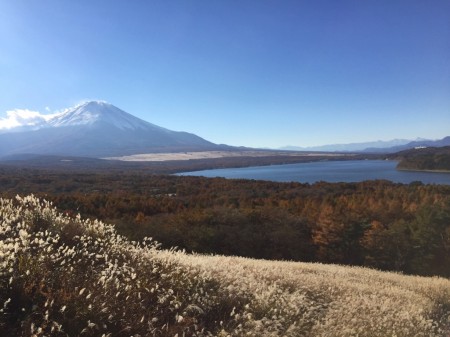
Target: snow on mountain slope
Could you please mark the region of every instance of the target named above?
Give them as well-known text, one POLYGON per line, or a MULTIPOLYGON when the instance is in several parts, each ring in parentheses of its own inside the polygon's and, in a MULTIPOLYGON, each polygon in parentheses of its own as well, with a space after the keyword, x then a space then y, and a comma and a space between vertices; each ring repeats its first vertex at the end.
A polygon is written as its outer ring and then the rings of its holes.
POLYGON ((128 129, 132 130, 141 129, 150 129, 155 128, 161 130, 168 130, 142 120, 106 102, 100 101, 90 101, 65 111, 49 120, 47 125, 54 127, 68 126, 85 125, 91 125, 97 123, 105 123, 116 127, 120 129, 128 129))
POLYGON ((69 109, 45 119, 41 118, 42 123, 32 125, 32 130, 28 127, 24 128, 24 124, 9 128, 5 131, 0 133, 0 156, 19 154, 39 154, 66 155, 92 157, 100 157, 130 155, 140 153, 171 152, 218 150, 219 146, 191 133, 173 131, 150 123, 140 119, 108 103, 99 101, 91 101, 69 109))

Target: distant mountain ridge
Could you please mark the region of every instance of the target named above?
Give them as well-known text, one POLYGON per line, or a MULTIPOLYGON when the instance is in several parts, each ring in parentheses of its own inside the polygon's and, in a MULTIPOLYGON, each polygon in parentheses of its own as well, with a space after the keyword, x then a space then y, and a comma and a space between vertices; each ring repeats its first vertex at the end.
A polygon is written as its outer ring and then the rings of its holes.
POLYGON ((368 148, 364 150, 364 152, 377 153, 393 153, 410 149, 421 147, 439 147, 450 146, 450 135, 441 139, 435 140, 424 140, 426 139, 420 140, 412 141, 406 144, 397 146, 393 146, 388 148, 383 149, 377 148, 368 148))
POLYGON ((301 151, 336 152, 351 152, 374 153, 392 153, 418 147, 426 146, 425 147, 431 146, 438 147, 450 145, 450 137, 446 137, 439 140, 433 140, 418 138, 416 140, 396 139, 388 141, 382 141, 380 140, 372 142, 353 143, 343 144, 334 144, 319 146, 305 147, 287 146, 279 149, 282 150, 301 151))
POLYGON ((93 157, 115 156, 151 152, 171 152, 212 150, 223 149, 223 146, 217 145, 191 133, 173 131, 150 123, 140 119, 108 103, 99 101, 90 101, 67 110, 33 125, 13 128, 0 132, 0 156, 20 154, 59 155, 93 157))

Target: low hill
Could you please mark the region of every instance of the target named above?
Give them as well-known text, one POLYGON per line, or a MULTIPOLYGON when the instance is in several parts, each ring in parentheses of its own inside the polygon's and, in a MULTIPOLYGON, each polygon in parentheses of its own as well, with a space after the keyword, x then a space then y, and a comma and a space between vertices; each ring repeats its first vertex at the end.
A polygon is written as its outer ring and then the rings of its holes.
POLYGON ((5 336, 266 336, 447 336, 450 332, 450 283, 449 279, 415 277, 366 269, 329 265, 256 260, 233 257, 192 255, 173 250, 160 250, 157 244, 148 239, 141 243, 131 242, 118 235, 113 227, 98 221, 85 220, 60 214, 47 202, 29 196, 24 198, 0 199, 0 308, 0 329, 5 336))
POLYGON ((399 160, 400 160, 397 168, 403 170, 437 171, 450 171, 450 145, 445 147, 421 147, 396 153, 394 157, 399 160))

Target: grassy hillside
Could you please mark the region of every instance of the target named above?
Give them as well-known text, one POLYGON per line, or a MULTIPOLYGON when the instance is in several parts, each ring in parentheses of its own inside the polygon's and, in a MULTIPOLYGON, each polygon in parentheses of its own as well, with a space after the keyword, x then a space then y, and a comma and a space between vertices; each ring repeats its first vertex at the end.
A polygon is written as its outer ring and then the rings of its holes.
POLYGON ((359 268, 292 262, 279 262, 219 256, 189 255, 179 251, 159 249, 157 244, 148 239, 140 243, 129 241, 118 235, 112 226, 99 222, 61 215, 47 202, 30 197, 0 200, 0 333, 5 336, 268 336, 447 336, 450 332, 450 283, 449 279, 416 277, 359 268))

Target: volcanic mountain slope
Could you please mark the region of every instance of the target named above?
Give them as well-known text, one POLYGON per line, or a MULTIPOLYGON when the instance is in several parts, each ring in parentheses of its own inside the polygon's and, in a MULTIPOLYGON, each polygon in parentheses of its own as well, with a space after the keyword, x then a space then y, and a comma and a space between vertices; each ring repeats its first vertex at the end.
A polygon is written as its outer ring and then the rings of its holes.
POLYGON ((140 119, 106 102, 91 101, 67 110, 35 126, 31 129, 18 128, 9 130, 0 134, 0 156, 23 154, 45 154, 96 157, 126 155, 151 152, 170 152, 216 150, 222 147, 190 133, 171 131, 140 119))

